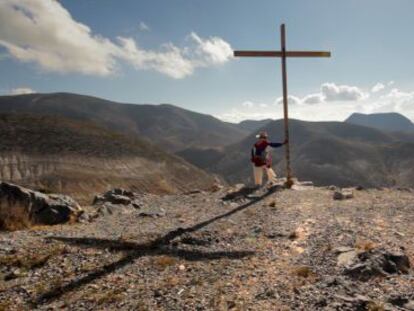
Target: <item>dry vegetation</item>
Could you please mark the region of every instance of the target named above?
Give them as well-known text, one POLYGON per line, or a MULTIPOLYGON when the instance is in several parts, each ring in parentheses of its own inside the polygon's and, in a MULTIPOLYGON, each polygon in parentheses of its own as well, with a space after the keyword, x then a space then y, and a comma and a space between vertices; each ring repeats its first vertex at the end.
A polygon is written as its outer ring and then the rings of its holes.
POLYGON ((8 204, 3 204, 5 203, 0 202, 0 231, 2 230, 13 231, 22 229, 29 228, 31 223, 29 218, 27 212, 24 211, 24 206, 16 205, 11 209, 10 209, 8 204))

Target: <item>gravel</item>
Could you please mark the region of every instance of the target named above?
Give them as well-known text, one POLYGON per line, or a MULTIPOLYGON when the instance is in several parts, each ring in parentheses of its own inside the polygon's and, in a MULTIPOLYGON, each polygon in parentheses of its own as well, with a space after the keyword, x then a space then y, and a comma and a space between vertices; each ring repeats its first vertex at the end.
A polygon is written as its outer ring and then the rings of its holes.
POLYGON ((365 258, 371 263, 383 262, 380 254, 402 254, 412 263, 414 258, 414 192, 391 189, 354 191, 354 197, 346 200, 333 200, 332 189, 303 186, 294 191, 281 189, 248 191, 238 188, 229 194, 227 188, 211 193, 201 191, 182 195, 157 196, 153 195, 143 197, 136 212, 100 216, 87 223, 36 227, 29 230, 0 233, 0 310, 292 310, 412 310, 414 303, 414 277, 410 268, 359 278, 344 271, 365 258), (141 217, 142 209, 147 213, 163 211, 162 217, 141 217), (353 251, 352 258, 342 258, 345 264, 338 264, 338 257, 353 251))

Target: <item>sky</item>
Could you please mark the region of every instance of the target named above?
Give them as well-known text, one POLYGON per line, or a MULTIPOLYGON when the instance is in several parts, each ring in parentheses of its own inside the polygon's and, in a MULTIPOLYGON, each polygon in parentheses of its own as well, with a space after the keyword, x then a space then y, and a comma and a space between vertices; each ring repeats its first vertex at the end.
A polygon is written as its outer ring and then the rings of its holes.
POLYGON ((287 1, 277 0, 147 0, 0 0, 0 94, 67 92, 90 95, 126 103, 171 104, 198 112, 210 114, 227 121, 236 122, 247 119, 279 118, 283 115, 280 58, 233 58, 232 50, 278 50, 280 46, 279 24, 285 23, 287 31, 287 48, 294 50, 327 50, 332 52, 332 58, 287 59, 288 75, 289 113, 291 117, 306 120, 344 120, 352 113, 400 112, 414 121, 414 42, 412 38, 414 1, 410 0, 291 0, 287 1))

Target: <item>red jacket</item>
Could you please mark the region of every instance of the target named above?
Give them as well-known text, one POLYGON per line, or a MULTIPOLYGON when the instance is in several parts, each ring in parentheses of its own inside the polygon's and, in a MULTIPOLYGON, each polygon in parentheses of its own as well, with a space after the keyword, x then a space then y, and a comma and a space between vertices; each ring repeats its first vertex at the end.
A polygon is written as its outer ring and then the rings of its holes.
POLYGON ((273 143, 266 140, 258 140, 254 145, 254 146, 251 151, 251 162, 255 164, 254 165, 258 167, 266 165, 268 167, 272 166, 272 161, 271 154, 265 150, 269 146, 275 148, 283 146, 283 143, 273 143))

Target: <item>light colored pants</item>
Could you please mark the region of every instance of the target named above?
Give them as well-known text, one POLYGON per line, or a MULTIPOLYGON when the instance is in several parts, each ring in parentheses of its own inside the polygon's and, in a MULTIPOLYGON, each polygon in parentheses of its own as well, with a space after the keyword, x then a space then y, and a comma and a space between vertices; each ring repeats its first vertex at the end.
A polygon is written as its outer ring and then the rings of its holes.
POLYGON ((254 165, 253 164, 253 169, 255 185, 262 185, 263 173, 265 171, 266 171, 268 182, 275 182, 276 180, 276 174, 272 168, 269 168, 265 165, 258 167, 254 165))

